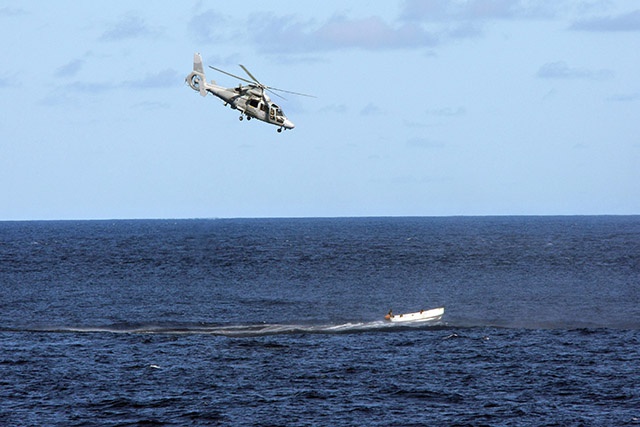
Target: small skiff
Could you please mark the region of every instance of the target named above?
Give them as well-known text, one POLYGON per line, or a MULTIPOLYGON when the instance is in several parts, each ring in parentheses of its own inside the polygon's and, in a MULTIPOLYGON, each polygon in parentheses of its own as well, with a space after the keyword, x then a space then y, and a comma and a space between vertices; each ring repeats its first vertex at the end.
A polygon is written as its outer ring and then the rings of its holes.
POLYGON ((427 310, 422 310, 418 312, 401 314, 394 314, 390 311, 385 317, 385 319, 391 322, 417 322, 436 321, 440 320, 444 313, 444 307, 427 310))

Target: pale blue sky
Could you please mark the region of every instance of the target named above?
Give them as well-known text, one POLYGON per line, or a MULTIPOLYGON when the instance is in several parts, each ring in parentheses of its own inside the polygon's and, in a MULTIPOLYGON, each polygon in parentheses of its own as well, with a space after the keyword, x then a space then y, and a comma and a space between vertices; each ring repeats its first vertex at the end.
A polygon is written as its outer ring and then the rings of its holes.
MULTIPOLYGON (((154 218, 377 216, 640 214, 640 4, 635 1, 542 1, 476 0, 270 2, 170 1, 9 1, 0 2, 0 108, 0 220, 154 218), (191 69, 194 52, 200 52, 207 64, 241 75, 240 62, 265 84, 316 95, 317 99, 289 96, 279 103, 297 128, 278 134, 275 127, 254 120, 239 122, 238 115, 213 97, 203 98, 183 83, 191 69)), ((228 87, 238 81, 209 69, 206 77, 228 87)))

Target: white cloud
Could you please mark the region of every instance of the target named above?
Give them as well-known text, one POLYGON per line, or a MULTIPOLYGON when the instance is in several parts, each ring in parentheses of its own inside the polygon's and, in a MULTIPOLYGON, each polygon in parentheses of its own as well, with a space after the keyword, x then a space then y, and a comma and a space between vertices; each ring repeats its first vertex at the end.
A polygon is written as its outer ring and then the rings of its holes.
POLYGON ((270 14, 254 15, 250 20, 257 23, 257 30, 254 34, 253 41, 262 51, 271 52, 304 53, 309 52, 348 49, 384 50, 432 46, 437 43, 437 38, 417 24, 413 23, 402 23, 398 25, 390 25, 377 16, 357 19, 352 19, 342 16, 335 16, 320 25, 311 20, 301 21, 289 16, 281 17, 270 14))
POLYGON ((373 16, 366 18, 352 20, 342 17, 335 17, 328 21, 315 32, 310 35, 320 41, 322 45, 335 48, 352 47, 371 50, 431 46, 437 44, 437 39, 417 24, 407 23, 393 27, 384 22, 378 17, 373 16))
POLYGON ((563 3, 562 1, 547 1, 543 2, 532 0, 472 0, 452 1, 430 0, 406 0, 401 16, 404 20, 415 20, 435 22, 472 21, 506 20, 521 19, 545 19, 555 17, 563 3))
POLYGON ((446 2, 438 0, 406 0, 398 15, 387 19, 377 15, 358 17, 336 14, 326 19, 305 18, 297 15, 284 15, 268 12, 259 12, 249 15, 244 22, 231 23, 229 18, 212 9, 199 12, 192 17, 188 24, 189 31, 199 43, 217 43, 229 41, 253 44, 261 52, 270 54, 295 55, 342 50, 356 49, 374 51, 429 48, 436 46, 447 40, 480 37, 483 33, 483 27, 487 22, 497 20, 547 19, 556 18, 566 2, 539 2, 531 0, 467 0, 446 2), (232 31, 237 27, 243 31, 232 31))

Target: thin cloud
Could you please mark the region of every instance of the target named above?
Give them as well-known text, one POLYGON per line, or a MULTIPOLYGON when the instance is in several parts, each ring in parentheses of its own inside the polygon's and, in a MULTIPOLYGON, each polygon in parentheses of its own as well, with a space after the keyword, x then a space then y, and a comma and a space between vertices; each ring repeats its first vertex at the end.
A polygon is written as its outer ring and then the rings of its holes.
POLYGON ((257 14, 250 16, 249 21, 258 23, 254 28, 253 42, 262 50, 273 53, 278 52, 306 52, 320 50, 316 40, 309 35, 308 28, 315 26, 313 21, 297 22, 293 16, 276 16, 272 14, 257 14))
POLYGON ((331 104, 320 109, 319 112, 322 113, 332 113, 343 114, 349 111, 345 104, 331 104))
POLYGON ((182 78, 177 71, 170 69, 165 69, 157 73, 153 73, 137 79, 120 82, 89 82, 77 81, 56 87, 46 96, 42 99, 41 104, 46 105, 53 106, 75 101, 73 94, 88 95, 98 95, 121 90, 139 90, 160 89, 176 87, 182 84, 182 78))
POLYGON ((429 149, 439 149, 444 147, 446 145, 443 143, 438 141, 434 141, 426 138, 413 138, 406 141, 406 146, 410 148, 429 149))
POLYGON ((598 17, 576 22, 570 28, 574 30, 597 32, 635 32, 640 31, 640 10, 636 10, 628 13, 615 16, 598 17))
POLYGON ((41 105, 50 106, 57 106, 77 103, 78 97, 73 95, 94 95, 107 93, 113 90, 118 86, 112 83, 102 82, 81 82, 78 81, 55 87, 39 101, 41 105))
POLYGON ((615 102, 631 102, 640 101, 640 93, 631 93, 627 94, 617 94, 610 96, 607 100, 615 102))
POLYGON ((464 39, 475 38, 480 37, 483 33, 482 26, 477 23, 469 22, 465 22, 451 26, 448 30, 444 31, 450 38, 455 39, 464 39))
POLYGON ((593 70, 582 68, 569 67, 564 61, 558 61, 545 64, 537 71, 536 76, 545 79, 580 79, 603 80, 613 77, 613 71, 604 69, 598 70, 593 70))
POLYGON ((139 109, 148 111, 152 111, 165 110, 170 108, 170 104, 161 102, 153 101, 148 101, 144 102, 141 102, 133 105, 133 107, 139 109))
POLYGON ((196 41, 203 43, 209 43, 223 41, 229 39, 225 32, 221 28, 226 25, 226 18, 213 10, 207 10, 192 17, 188 24, 188 29, 196 41))
POLYGON ((176 70, 170 69, 166 69, 156 73, 148 74, 144 77, 140 79, 127 81, 123 82, 120 86, 125 88, 138 89, 151 89, 166 88, 178 85, 182 82, 179 74, 176 70))
POLYGON ((138 79, 129 80, 121 82, 83 82, 79 81, 68 84, 64 86, 65 90, 70 92, 85 93, 102 93, 116 90, 127 89, 132 89, 141 90, 166 88, 178 85, 182 83, 182 78, 176 70, 170 69, 166 69, 156 73, 152 73, 138 79))
POLYGON ((223 66, 232 66, 236 67, 242 60, 240 55, 236 53, 229 55, 225 56, 215 55, 209 56, 205 59, 205 63, 215 65, 216 67, 223 66))
POLYGON ((82 68, 85 62, 83 59, 75 59, 64 65, 60 67, 55 71, 54 75, 58 77, 72 77, 78 74, 78 73, 82 68))
POLYGON ((368 103, 360 112, 360 114, 364 116, 377 116, 383 114, 383 110, 378 106, 372 103, 368 103))
POLYGON ((447 107, 436 109, 427 110, 427 114, 429 115, 443 117, 452 117, 464 115, 466 113, 466 109, 461 106, 459 107, 447 107))
POLYGON ((154 34, 156 31, 151 30, 142 18, 138 16, 129 15, 124 17, 119 21, 114 24, 100 36, 99 40, 104 41, 118 41, 148 36, 154 34))
POLYGON ((4 8, 0 8, 0 16, 9 17, 13 17, 18 16, 27 15, 27 13, 24 9, 7 7, 2 7, 4 8))
POLYGON ((116 84, 108 82, 83 82, 77 81, 64 86, 64 90, 70 92, 75 92, 85 94, 91 93, 91 94, 108 92, 118 88, 120 86, 116 84))

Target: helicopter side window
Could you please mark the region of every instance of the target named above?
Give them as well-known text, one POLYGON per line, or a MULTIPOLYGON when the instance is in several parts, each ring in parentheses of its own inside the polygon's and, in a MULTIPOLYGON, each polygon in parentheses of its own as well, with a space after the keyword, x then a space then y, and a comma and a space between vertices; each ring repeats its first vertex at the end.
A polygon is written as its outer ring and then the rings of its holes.
POLYGON ((255 108, 258 108, 259 102, 257 99, 252 99, 249 101, 249 105, 255 108))

